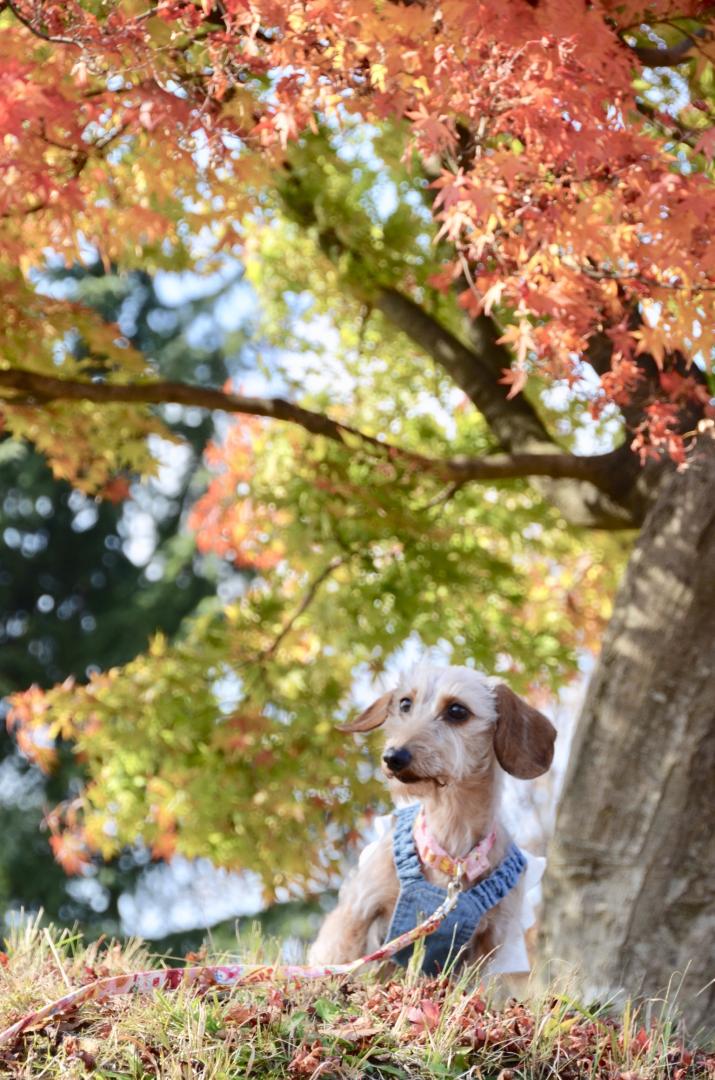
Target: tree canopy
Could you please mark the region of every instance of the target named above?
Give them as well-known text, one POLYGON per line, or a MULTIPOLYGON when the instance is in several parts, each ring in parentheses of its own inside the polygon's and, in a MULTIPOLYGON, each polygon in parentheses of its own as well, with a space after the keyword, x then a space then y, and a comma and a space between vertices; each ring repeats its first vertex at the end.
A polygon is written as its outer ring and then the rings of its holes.
POLYGON ((167 402, 237 415, 207 456, 214 476, 189 514, 197 544, 247 571, 252 583, 228 603, 211 603, 171 642, 158 635, 146 653, 89 681, 15 695, 11 720, 26 752, 50 760, 52 738, 72 739, 90 777, 78 804, 66 808, 63 859, 78 868, 90 849, 109 855, 139 834, 163 857, 177 850, 260 871, 269 889, 313 882, 328 872, 355 826, 355 803, 379 798, 363 749, 339 738, 332 724, 351 707, 356 684, 383 671, 409 642, 452 648, 451 657, 506 675, 517 688, 555 689, 574 669, 576 652, 598 638, 627 539, 608 534, 639 526, 661 471, 682 466, 711 425, 714 263, 708 239, 713 223, 713 45, 704 3, 517 0, 501 3, 364 0, 34 3, 4 2, 0 61, 6 92, 2 114, 3 319, 0 376, 5 431, 40 448, 56 474, 90 495, 111 494, 118 473, 153 471, 149 434, 167 435, 167 402), (171 377, 93 309, 42 289, 42 260, 48 249, 71 263, 95 256, 126 269, 213 269, 240 259, 257 297, 255 393, 171 377))
MULTIPOLYGON (((186 440, 181 470, 175 470, 170 483, 138 485, 130 476, 117 476, 100 502, 53 476, 43 457, 27 443, 6 438, 0 445, 0 694, 2 698, 35 683, 46 688, 70 675, 85 680, 90 672, 129 661, 158 629, 170 634, 216 586, 214 561, 198 557, 190 537, 180 531, 205 444, 212 433, 211 415, 203 413, 195 426, 172 421, 172 431, 186 440), (131 515, 142 514, 154 535, 139 561, 127 557, 138 546, 131 515)), ((117 902, 121 893, 133 887, 150 857, 147 850, 127 847, 111 865, 82 864, 85 880, 71 880, 52 858, 52 849, 64 852, 62 838, 41 826, 49 808, 74 797, 82 785, 83 765, 67 746, 61 746, 49 777, 20 754, 4 725, 0 738, 0 826, 4 838, 0 855, 0 903, 8 923, 13 912, 42 910, 47 919, 59 924, 77 921, 90 933, 116 934, 119 927, 117 902)), ((202 373, 219 382, 226 374, 223 351, 186 341, 186 328, 214 308, 215 296, 171 306, 161 301, 154 282, 144 273, 113 275, 98 264, 68 274, 61 266, 51 276, 52 284, 101 312, 108 321, 120 319, 136 347, 152 355, 161 372, 197 379, 202 373)))

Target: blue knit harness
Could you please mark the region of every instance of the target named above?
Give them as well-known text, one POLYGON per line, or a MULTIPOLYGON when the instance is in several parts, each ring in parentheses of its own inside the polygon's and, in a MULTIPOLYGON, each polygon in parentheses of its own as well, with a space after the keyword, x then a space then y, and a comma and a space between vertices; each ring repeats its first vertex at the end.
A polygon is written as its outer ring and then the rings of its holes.
MULTIPOLYGON (((517 846, 512 843, 503 861, 486 879, 459 894, 457 905, 425 940, 425 949, 422 970, 425 974, 436 975, 467 945, 482 917, 509 893, 526 867, 526 860, 517 846)), ((402 933, 415 927, 421 920, 434 912, 446 899, 447 891, 430 883, 424 878, 413 835, 414 822, 420 807, 418 803, 394 811, 396 820, 393 839, 394 861, 400 885, 400 892, 385 941, 390 941, 402 933)), ((398 952, 394 959, 405 967, 414 949, 412 945, 398 952)))

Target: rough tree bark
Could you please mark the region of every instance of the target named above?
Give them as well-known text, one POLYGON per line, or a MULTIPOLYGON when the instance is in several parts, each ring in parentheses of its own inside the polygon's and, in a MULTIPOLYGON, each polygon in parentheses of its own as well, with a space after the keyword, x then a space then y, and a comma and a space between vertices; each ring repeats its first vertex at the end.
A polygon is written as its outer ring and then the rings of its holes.
POLYGON ((551 963, 558 958, 577 970, 585 996, 625 992, 653 996, 678 989, 688 1028, 715 1024, 715 440, 703 437, 695 463, 687 472, 666 475, 630 559, 579 723, 558 814, 545 885, 540 956, 551 963))

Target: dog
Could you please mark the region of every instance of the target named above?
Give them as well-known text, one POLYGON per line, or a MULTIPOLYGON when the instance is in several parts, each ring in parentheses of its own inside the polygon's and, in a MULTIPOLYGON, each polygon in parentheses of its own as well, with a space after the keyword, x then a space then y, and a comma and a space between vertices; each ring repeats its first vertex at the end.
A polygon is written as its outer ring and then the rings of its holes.
MULTIPOLYGON (((348 963, 374 950, 436 909, 450 880, 457 874, 463 893, 448 926, 427 937, 423 971, 431 973, 497 956, 515 934, 521 936, 520 918, 524 893, 524 857, 514 845, 499 816, 503 773, 527 780, 546 773, 552 763, 556 731, 550 721, 502 682, 466 667, 420 665, 402 679, 396 689, 381 696, 352 722, 339 729, 345 732, 368 732, 383 726, 386 739, 381 766, 396 802, 411 800, 393 813, 390 828, 362 853, 357 869, 341 888, 337 906, 326 916, 309 956, 312 964, 348 963), (482 900, 487 893, 491 899, 488 910, 482 900)), ((398 962, 406 963, 412 948, 397 956, 398 962)))

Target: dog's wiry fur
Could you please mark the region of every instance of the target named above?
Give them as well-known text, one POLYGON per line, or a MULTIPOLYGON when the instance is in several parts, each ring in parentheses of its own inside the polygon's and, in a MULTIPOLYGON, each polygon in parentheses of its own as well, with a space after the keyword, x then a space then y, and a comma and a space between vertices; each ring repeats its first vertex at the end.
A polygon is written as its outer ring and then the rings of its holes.
MULTIPOLYGON (((401 800, 413 796, 423 805, 431 834, 452 857, 464 857, 496 824, 496 841, 489 855, 490 872, 501 862, 511 841, 499 815, 502 769, 522 778, 532 778, 546 771, 551 764, 555 731, 549 721, 500 682, 468 668, 421 665, 402 678, 396 689, 380 698, 343 731, 366 731, 385 725, 385 752, 404 749, 412 755, 408 767, 395 776, 382 761, 392 794, 401 800), (445 711, 455 701, 466 707, 469 715, 455 724, 445 711)), ((328 915, 310 952, 312 963, 347 963, 378 947, 384 941, 399 892, 390 832, 372 846, 341 890, 338 906, 328 915)), ((521 908, 520 886, 515 887, 475 928, 466 959, 472 962, 491 953, 506 939, 521 908)), ((435 867, 424 867, 426 880, 445 888, 449 879, 435 867)))

